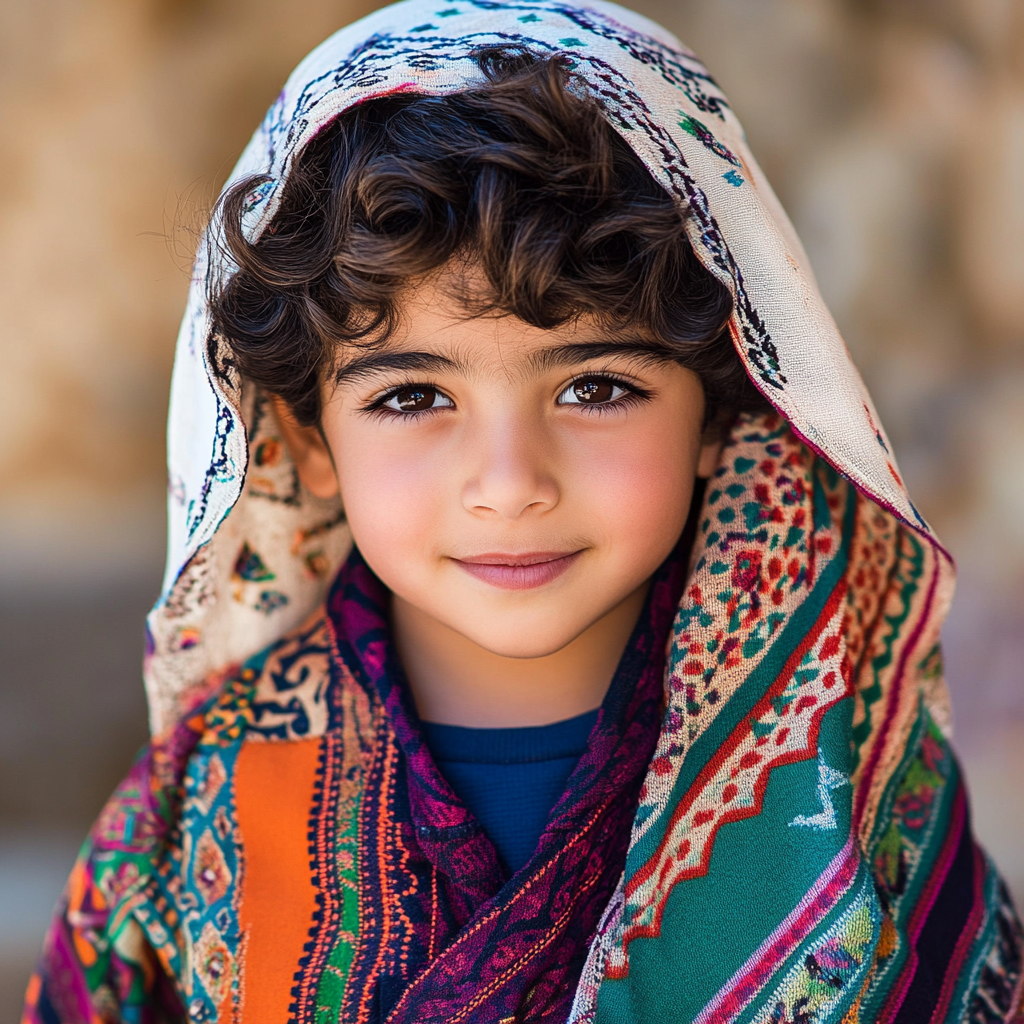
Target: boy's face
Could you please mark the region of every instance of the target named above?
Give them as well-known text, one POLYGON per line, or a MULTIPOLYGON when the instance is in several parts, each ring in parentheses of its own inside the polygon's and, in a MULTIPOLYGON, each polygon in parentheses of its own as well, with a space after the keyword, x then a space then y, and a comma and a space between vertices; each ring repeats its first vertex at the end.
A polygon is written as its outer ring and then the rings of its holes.
POLYGON ((511 317, 468 318, 439 275, 413 290, 403 305, 400 326, 382 348, 345 350, 337 382, 325 389, 322 427, 334 464, 317 452, 312 430, 294 448, 305 484, 323 497, 339 489, 355 542, 371 568, 398 598, 495 654, 522 659, 555 653, 641 589, 678 540, 688 514, 695 476, 712 472, 720 446, 702 444, 703 391, 697 375, 647 350, 641 336, 611 332, 588 320, 553 330, 538 329, 511 317))

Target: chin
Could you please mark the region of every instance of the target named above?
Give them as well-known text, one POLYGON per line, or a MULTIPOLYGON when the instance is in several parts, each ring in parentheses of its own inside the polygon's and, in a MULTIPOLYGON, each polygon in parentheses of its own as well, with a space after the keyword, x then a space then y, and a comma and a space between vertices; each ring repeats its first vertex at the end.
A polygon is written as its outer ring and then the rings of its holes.
POLYGON ((557 653, 570 644, 586 630, 591 623, 566 625, 561 629, 553 629, 550 620, 541 627, 534 623, 524 622, 512 627, 505 621, 491 629, 485 627, 459 631, 474 643, 493 654, 503 657, 522 659, 543 658, 557 653))

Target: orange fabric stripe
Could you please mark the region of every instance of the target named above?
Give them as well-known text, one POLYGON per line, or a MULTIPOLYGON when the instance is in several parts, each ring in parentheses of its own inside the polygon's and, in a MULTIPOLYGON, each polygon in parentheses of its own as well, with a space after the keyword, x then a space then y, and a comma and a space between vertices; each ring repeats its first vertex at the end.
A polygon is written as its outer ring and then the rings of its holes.
POLYGON ((297 741, 251 742, 243 743, 235 767, 235 801, 244 861, 240 894, 239 921, 244 943, 240 1024, 275 1024, 287 1021, 294 976, 312 925, 316 904, 307 837, 321 740, 317 738, 297 741))

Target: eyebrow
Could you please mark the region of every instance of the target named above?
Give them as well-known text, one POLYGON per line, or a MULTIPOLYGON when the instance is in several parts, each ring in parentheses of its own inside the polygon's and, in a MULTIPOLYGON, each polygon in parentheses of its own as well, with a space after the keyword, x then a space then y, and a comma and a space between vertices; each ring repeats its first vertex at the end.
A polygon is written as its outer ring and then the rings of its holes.
MULTIPOLYGON (((637 339, 614 341, 608 340, 565 344, 545 349, 532 355, 530 362, 539 371, 569 366, 597 358, 612 356, 626 356, 652 363, 672 362, 674 355, 668 347, 662 344, 637 339)), ((412 371, 429 372, 466 370, 465 365, 460 360, 435 352, 378 350, 365 353, 349 360, 337 369, 334 380, 338 384, 349 383, 387 371, 412 371)))
POLYGON ((592 359, 613 356, 626 356, 640 359, 651 364, 672 361, 675 355, 666 345, 637 339, 616 341, 610 340, 565 344, 540 351, 532 357, 532 361, 538 369, 542 370, 572 365, 592 359))
POLYGON ((335 374, 336 384, 349 383, 384 371, 423 371, 456 370, 460 368, 460 363, 456 360, 438 353, 413 351, 409 352, 383 350, 369 352, 351 359, 338 368, 335 374))

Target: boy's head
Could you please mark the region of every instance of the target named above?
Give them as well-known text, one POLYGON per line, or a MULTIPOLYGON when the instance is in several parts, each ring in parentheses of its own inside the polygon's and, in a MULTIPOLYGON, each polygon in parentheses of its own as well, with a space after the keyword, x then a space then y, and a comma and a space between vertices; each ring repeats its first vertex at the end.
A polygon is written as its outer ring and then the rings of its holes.
POLYGON ((340 490, 355 543, 398 600, 496 653, 529 658, 557 651, 639 591, 674 546, 687 517, 695 476, 711 473, 722 428, 742 409, 763 407, 726 334, 732 297, 695 258, 683 231, 683 214, 605 119, 594 100, 577 94, 560 60, 492 50, 479 55, 488 84, 448 96, 399 95, 367 102, 348 111, 308 145, 291 174, 274 221, 253 246, 244 241, 238 222, 251 180, 229 190, 222 209, 227 243, 239 270, 213 302, 214 318, 244 376, 275 396, 282 428, 306 485, 324 497, 340 490))

